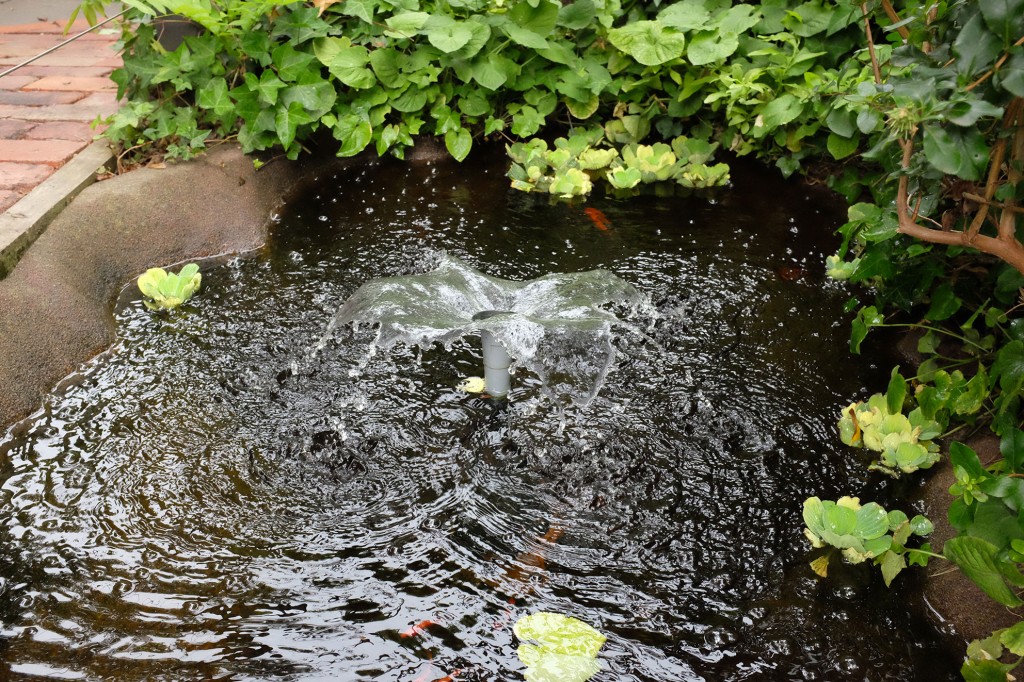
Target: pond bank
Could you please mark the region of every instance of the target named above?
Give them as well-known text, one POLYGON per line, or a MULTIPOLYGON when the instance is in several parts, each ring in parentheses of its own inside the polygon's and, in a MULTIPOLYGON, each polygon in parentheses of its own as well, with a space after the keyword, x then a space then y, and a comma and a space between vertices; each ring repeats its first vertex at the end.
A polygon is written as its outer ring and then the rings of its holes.
POLYGON ((251 250, 263 244, 272 213, 290 189, 313 170, 312 164, 270 163, 258 172, 236 147, 223 146, 192 163, 168 166, 165 170, 143 169, 88 187, 57 217, 0 285, 0 387, 0 424, 10 424, 35 410, 54 385, 86 360, 110 346, 116 334, 110 310, 117 295, 127 282, 148 268, 213 255, 251 250))

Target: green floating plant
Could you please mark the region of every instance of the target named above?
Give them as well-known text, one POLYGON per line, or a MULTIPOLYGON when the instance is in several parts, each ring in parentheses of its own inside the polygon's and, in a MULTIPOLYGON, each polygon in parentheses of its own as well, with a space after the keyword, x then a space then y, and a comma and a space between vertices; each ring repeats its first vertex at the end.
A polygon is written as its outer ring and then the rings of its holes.
MULTIPOLYGON (((804 502, 803 517, 805 524, 804 535, 815 548, 830 546, 841 550, 843 559, 850 563, 861 563, 870 559, 880 566, 887 586, 906 567, 908 554, 912 563, 926 563, 931 550, 926 545, 920 549, 907 548, 906 544, 912 535, 927 536, 934 530, 932 524, 925 516, 918 515, 911 519, 899 510, 888 512, 875 502, 860 505, 859 498, 844 497, 834 501, 811 497, 804 502)), ((812 569, 821 576, 826 577, 830 556, 826 554, 811 562, 812 569)))
POLYGON ((577 619, 559 614, 547 612, 539 612, 518 618, 512 629, 519 640, 535 640, 539 645, 524 643, 518 647, 517 654, 521 662, 528 667, 524 675, 527 682, 584 682, 601 670, 596 656, 606 640, 605 636, 589 625, 577 619))
POLYGON ((841 439, 845 444, 855 447, 863 447, 880 453, 879 460, 873 463, 870 468, 895 476, 931 467, 940 458, 938 445, 930 440, 941 434, 941 427, 936 421, 926 418, 922 410, 918 407, 905 416, 901 411, 906 389, 904 380, 895 371, 887 394, 875 394, 866 402, 856 402, 843 409, 838 423, 841 439))
POLYGON ((706 165, 718 145, 703 139, 680 136, 672 140, 672 144, 658 143, 651 145, 629 143, 616 147, 601 146, 616 142, 605 139, 605 132, 600 128, 579 128, 567 137, 554 139, 554 149, 543 139, 536 138, 509 146, 508 152, 513 162, 508 173, 513 188, 527 192, 544 192, 565 199, 588 195, 599 181, 605 180, 616 193, 633 190, 641 184, 653 184, 673 181, 686 188, 704 188, 725 185, 729 180, 729 168, 726 164, 706 165))
POLYGON ((169 273, 161 268, 151 268, 138 278, 138 286, 145 298, 144 303, 150 310, 169 310, 177 307, 192 297, 199 288, 201 283, 201 277, 198 264, 190 263, 181 268, 177 274, 169 273))

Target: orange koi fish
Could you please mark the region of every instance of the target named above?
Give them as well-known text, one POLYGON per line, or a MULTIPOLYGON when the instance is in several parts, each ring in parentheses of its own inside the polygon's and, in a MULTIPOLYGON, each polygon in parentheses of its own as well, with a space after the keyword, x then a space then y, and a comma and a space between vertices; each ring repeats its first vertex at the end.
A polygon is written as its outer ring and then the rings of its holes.
POLYGON ((610 221, 602 211, 596 208, 591 207, 587 207, 582 210, 590 219, 599 230, 604 231, 610 230, 612 226, 610 221))
POLYGON ((400 637, 404 638, 408 638, 424 634, 426 629, 431 626, 438 625, 438 623, 430 620, 424 620, 405 630, 400 633, 400 637))

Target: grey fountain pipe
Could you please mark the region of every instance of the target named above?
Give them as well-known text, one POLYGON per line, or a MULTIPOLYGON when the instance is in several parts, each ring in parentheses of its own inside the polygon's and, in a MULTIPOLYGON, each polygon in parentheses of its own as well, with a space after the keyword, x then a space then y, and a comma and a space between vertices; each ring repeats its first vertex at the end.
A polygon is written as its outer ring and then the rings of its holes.
MULTIPOLYGON (((481 337, 483 352, 485 392, 491 396, 497 398, 505 398, 510 390, 510 376, 509 369, 512 359, 505 349, 489 331, 481 330, 481 337)), ((503 313, 505 311, 484 311, 474 315, 472 319, 478 321, 503 313)))

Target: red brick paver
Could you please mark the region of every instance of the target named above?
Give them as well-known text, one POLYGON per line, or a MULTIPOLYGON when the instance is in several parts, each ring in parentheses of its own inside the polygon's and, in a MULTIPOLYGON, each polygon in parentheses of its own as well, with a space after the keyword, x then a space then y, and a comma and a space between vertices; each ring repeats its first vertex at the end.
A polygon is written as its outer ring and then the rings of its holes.
MULTIPOLYGON (((97 132, 88 125, 98 116, 104 116, 116 111, 116 85, 108 79, 111 71, 122 63, 112 47, 118 37, 114 31, 90 33, 44 57, 0 79, 0 211, 5 211, 89 143, 97 132)), ((0 72, 58 44, 88 26, 79 20, 65 36, 63 24, 55 22, 40 22, 15 26, 0 26, 0 72)))

